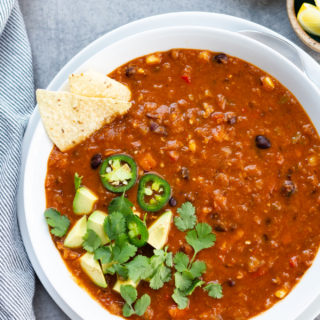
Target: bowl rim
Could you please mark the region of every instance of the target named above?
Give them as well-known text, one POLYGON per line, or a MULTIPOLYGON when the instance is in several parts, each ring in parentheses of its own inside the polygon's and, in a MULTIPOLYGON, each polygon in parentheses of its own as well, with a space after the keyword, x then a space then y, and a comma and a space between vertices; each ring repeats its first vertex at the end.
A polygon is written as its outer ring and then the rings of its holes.
POLYGON ((297 19, 297 18, 295 10, 295 0, 287 0, 287 12, 290 23, 292 27, 296 34, 302 42, 310 48, 317 52, 320 52, 320 42, 319 42, 314 39, 302 28, 297 19))
MULTIPOLYGON (((214 29, 215 28, 209 27, 210 29, 214 29)), ((205 26, 204 28, 206 28, 205 26)), ((224 29, 223 31, 225 31, 224 29)), ((109 46, 108 44, 107 46, 109 46)), ((189 25, 189 27, 190 27, 190 26, 189 25)), ((220 28, 220 30, 221 30, 221 29, 220 28)), ((230 32, 230 31, 229 30, 229 32, 230 32)), ((255 40, 255 42, 256 42, 256 41, 255 40)), ((79 67, 79 66, 78 65, 78 67, 79 67)), ((311 301, 310 302, 311 304, 311 301)))

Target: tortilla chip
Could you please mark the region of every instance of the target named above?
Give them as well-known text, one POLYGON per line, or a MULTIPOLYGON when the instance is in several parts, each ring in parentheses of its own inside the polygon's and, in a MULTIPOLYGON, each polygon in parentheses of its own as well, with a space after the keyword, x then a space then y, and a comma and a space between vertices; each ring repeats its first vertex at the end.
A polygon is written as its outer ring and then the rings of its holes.
POLYGON ((43 123, 48 135, 54 144, 63 152, 69 149, 88 138, 90 135, 112 121, 116 116, 125 114, 131 106, 131 102, 116 100, 109 98, 89 98, 67 92, 55 92, 39 89, 36 93, 40 113, 43 123))
POLYGON ((89 72, 78 74, 73 74, 69 76, 69 80, 70 92, 80 95, 88 97, 110 98, 117 99, 125 101, 129 101, 131 97, 131 91, 124 85, 119 82, 114 80, 103 74, 93 71, 87 71, 89 72))

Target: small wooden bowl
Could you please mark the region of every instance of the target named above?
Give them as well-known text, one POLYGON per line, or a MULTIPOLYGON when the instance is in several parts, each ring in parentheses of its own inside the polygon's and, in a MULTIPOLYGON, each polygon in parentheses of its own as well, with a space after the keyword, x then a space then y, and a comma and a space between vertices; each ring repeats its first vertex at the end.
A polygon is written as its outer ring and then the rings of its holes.
POLYGON ((315 51, 320 52, 320 42, 317 41, 304 31, 304 29, 302 28, 297 20, 296 12, 295 7, 295 0, 287 0, 287 11, 289 19, 290 22, 295 32, 302 42, 309 47, 315 51))

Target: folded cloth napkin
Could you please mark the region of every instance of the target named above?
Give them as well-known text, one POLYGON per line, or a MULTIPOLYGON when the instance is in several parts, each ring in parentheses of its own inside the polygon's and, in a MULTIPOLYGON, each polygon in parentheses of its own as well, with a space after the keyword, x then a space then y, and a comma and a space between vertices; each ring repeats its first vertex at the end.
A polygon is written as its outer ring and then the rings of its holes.
POLYGON ((0 320, 22 319, 24 320, 35 319, 32 307, 32 302, 34 291, 34 274, 23 245, 18 227, 17 216, 16 195, 20 164, 21 143, 28 118, 35 104, 34 99, 34 90, 31 51, 21 13, 18 4, 15 0, 0 0, 0 320))

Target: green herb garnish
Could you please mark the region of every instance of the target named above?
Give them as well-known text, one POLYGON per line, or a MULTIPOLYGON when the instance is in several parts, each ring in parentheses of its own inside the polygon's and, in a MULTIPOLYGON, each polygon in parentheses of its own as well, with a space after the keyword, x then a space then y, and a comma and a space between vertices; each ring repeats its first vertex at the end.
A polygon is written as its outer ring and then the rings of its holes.
MULTIPOLYGON (((174 222, 177 228, 181 231, 189 230, 186 236, 186 240, 190 246, 194 249, 194 253, 191 259, 183 252, 178 252, 174 258, 174 266, 176 271, 174 275, 175 283, 174 293, 172 295, 173 300, 177 303, 179 309, 184 309, 188 306, 189 302, 188 296, 192 294, 195 289, 204 285, 206 283, 201 280, 201 276, 206 270, 206 266, 205 262, 198 260, 194 261, 198 253, 202 250, 212 247, 215 243, 216 238, 212 231, 211 226, 206 223, 197 223, 194 206, 190 202, 186 202, 177 210, 180 216, 175 218, 174 222)), ((208 293, 210 297, 217 298, 222 298, 222 288, 220 284, 216 283, 210 283, 204 288, 208 293)))
POLYGON ((46 219, 47 224, 51 227, 52 227, 50 231, 52 234, 58 237, 61 237, 65 235, 70 225, 70 220, 55 209, 53 208, 50 208, 46 209, 44 214, 46 219))
POLYGON ((179 217, 175 217, 174 221, 177 228, 181 231, 185 231, 194 228, 194 227, 196 223, 195 207, 189 202, 184 202, 181 207, 177 209, 177 213, 178 212, 180 216, 179 217))
POLYGON ((133 316, 131 315, 137 314, 138 316, 142 316, 145 312, 151 302, 150 296, 148 294, 144 294, 141 298, 137 300, 137 291, 133 286, 129 285, 121 285, 120 289, 120 293, 122 297, 125 301, 126 302, 124 306, 123 307, 123 316, 128 317, 133 316), (134 302, 134 307, 133 305, 134 302))
POLYGON ((88 229, 84 237, 83 236, 84 241, 83 244, 83 248, 87 251, 92 253, 97 249, 98 249, 101 244, 101 240, 100 238, 94 230, 88 229))
POLYGON ((126 198, 125 197, 123 192, 122 196, 114 198, 110 203, 108 207, 108 213, 110 214, 116 211, 116 212, 120 212, 125 215, 129 215, 129 214, 133 213, 132 210, 133 204, 126 198))
POLYGON ((222 290, 222 286, 218 283, 208 283, 204 288, 208 293, 209 296, 216 299, 221 299, 223 297, 222 290))

